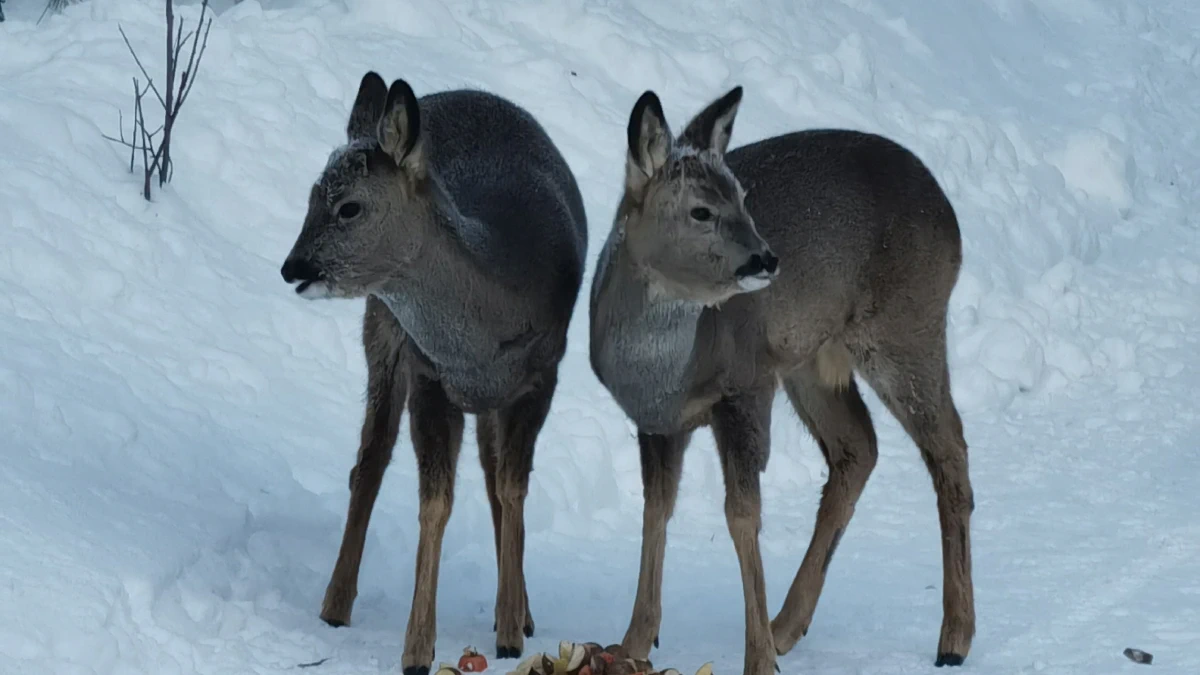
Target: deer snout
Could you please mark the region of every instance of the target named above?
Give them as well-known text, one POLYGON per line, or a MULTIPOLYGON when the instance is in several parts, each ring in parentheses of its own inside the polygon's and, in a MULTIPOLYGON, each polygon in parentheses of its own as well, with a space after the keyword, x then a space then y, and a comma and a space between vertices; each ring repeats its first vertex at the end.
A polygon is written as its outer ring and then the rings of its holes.
POLYGON ((285 282, 291 284, 296 283, 295 292, 305 298, 312 299, 330 297, 331 291, 322 270, 309 260, 301 258, 288 258, 281 268, 281 274, 285 282))
POLYGON ((743 291, 750 292, 762 289, 769 285, 776 275, 778 268, 779 259, 768 249, 764 249, 762 253, 751 254, 748 261, 738 268, 735 272, 738 279, 738 285, 743 291))
POLYGON ((310 282, 319 280, 321 275, 319 269, 311 261, 304 259, 287 259, 281 269, 281 274, 285 282, 290 284, 298 281, 303 282, 310 282))
POLYGON ((769 276, 775 274, 778 266, 779 259, 769 250, 765 250, 762 254, 756 253, 751 255, 748 261, 739 268, 735 273, 740 277, 751 277, 763 275, 769 276))

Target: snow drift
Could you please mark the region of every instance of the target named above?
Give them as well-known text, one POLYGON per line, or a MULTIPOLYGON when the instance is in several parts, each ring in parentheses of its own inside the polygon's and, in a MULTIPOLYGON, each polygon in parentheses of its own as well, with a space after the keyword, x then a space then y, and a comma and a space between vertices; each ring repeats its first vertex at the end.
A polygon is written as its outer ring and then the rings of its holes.
MULTIPOLYGON (((735 83, 746 87, 733 145, 796 128, 836 125, 884 133, 916 151, 943 184, 962 222, 965 261, 949 319, 954 390, 966 424, 977 498, 975 556, 980 631, 969 660, 979 672, 1115 672, 1127 645, 1155 652, 1158 671, 1200 670, 1200 532, 1195 528, 1198 422, 1189 398, 1197 381, 1197 188, 1200 181, 1197 11, 1185 0, 1127 0, 839 2, 452 0, 246 1, 219 7, 199 81, 175 128, 176 179, 147 204, 123 149, 103 139, 130 110, 134 64, 116 28, 122 25, 152 73, 161 71, 162 6, 149 0, 89 0, 35 25, 41 2, 9 0, 0 36, 0 421, 6 433, 0 473, 0 655, 8 673, 272 673, 325 658, 321 673, 395 671, 410 599, 416 529, 416 475, 404 428, 370 530, 353 627, 334 631, 316 617, 341 532, 366 380, 357 333, 361 302, 303 303, 277 272, 301 224, 309 185, 340 138, 362 71, 407 79, 420 94, 446 87, 483 87, 514 99, 537 115, 573 166, 586 198, 594 257, 608 231, 620 184, 627 113, 643 89, 654 88, 675 126, 735 83)), ((641 490, 633 431, 586 367, 586 302, 579 303, 559 393, 539 447, 527 510, 529 595, 539 632, 526 649, 545 650, 561 639, 620 640, 636 587, 641 490)), ((940 554, 933 494, 912 444, 872 398, 884 456, 838 554, 810 635, 780 663, 785 672, 918 672, 930 667, 940 619, 940 554)), ((652 658, 688 671, 711 659, 722 674, 741 665, 741 584, 723 520, 720 470, 708 435, 700 434, 690 453, 667 558, 662 647, 652 658)), ((437 658, 490 645, 495 576, 488 509, 472 440, 467 440, 443 556, 437 658)), ((764 489, 764 550, 770 600, 777 608, 806 547, 824 470, 819 454, 780 400, 764 489)), ((176 8, 189 25, 199 8, 176 8)))

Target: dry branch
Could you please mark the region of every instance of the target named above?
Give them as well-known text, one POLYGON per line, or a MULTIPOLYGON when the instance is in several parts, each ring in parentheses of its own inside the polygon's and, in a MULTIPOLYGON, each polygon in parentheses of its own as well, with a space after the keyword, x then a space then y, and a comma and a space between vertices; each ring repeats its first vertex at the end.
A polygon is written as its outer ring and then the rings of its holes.
POLYGON ((182 22, 176 27, 172 0, 165 0, 166 26, 166 59, 165 96, 158 88, 122 28, 118 27, 124 41, 141 73, 146 79, 146 87, 142 88, 137 78, 134 78, 134 107, 132 140, 125 140, 123 115, 119 114, 119 139, 104 135, 106 139, 130 148, 130 172, 134 170, 136 154, 140 150, 142 154, 144 175, 143 196, 147 201, 151 200, 151 178, 157 174, 160 189, 170 180, 173 174, 171 151, 172 132, 183 103, 194 86, 195 76, 206 48, 212 21, 211 16, 205 21, 208 11, 208 0, 203 0, 196 30, 184 33, 182 22), (163 121, 159 128, 150 133, 146 126, 144 99, 148 92, 153 92, 163 110, 163 121), (191 47, 187 63, 179 75, 180 58, 184 46, 190 39, 191 47), (162 138, 155 140, 160 132, 162 138))

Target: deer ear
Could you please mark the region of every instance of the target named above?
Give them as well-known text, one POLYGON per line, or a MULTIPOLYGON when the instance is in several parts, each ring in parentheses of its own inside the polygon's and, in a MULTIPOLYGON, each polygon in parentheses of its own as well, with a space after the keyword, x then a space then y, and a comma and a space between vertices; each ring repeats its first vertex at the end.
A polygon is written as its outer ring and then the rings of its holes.
POLYGON ((389 154, 397 164, 411 171, 421 172, 424 168, 424 158, 418 101, 410 85, 402 79, 397 79, 392 84, 387 93, 382 116, 379 121, 377 131, 378 140, 383 150, 389 154))
POLYGON ((635 193, 641 192, 654 174, 666 164, 674 143, 673 137, 662 110, 661 102, 653 91, 648 90, 642 94, 633 107, 627 129, 628 149, 626 179, 627 189, 635 193))
POLYGON ((732 133, 734 122, 743 93, 743 87, 737 86, 712 103, 695 117, 687 126, 681 136, 681 142, 701 150, 713 150, 722 156, 727 150, 732 133))
POLYGON ((347 125, 347 142, 374 137, 379 120, 382 116, 388 92, 386 83, 380 75, 373 71, 369 71, 362 78, 357 96, 352 108, 347 125))

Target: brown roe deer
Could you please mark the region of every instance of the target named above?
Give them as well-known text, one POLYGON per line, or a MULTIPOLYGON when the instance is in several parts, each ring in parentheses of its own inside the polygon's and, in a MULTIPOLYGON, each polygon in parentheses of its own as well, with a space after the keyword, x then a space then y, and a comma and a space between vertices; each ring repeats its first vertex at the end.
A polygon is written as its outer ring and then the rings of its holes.
POLYGON ((402 660, 404 675, 426 675, 434 659, 436 599, 442 540, 453 503, 455 477, 466 412, 476 415, 478 445, 492 514, 499 574, 495 613, 498 656, 517 657, 534 629, 523 570, 525 502, 536 441, 551 406, 570 321, 581 285, 587 246, 587 223, 581 196, 572 172, 541 126, 526 110, 496 95, 467 89, 416 97, 408 83, 396 79, 389 88, 377 73, 365 74, 347 124, 347 144, 335 150, 311 192, 304 226, 280 273, 302 298, 366 298, 362 336, 368 371, 368 395, 357 461, 350 473, 350 499, 342 544, 323 602, 321 618, 335 626, 349 624, 368 525, 406 404, 419 475, 419 533, 413 599, 402 660))
POLYGON ((948 302, 961 266, 961 237, 953 207, 925 165, 904 147, 877 135, 846 130, 810 130, 776 136, 726 152, 743 89, 737 86, 697 115, 678 137, 672 134, 657 96, 648 90, 634 105, 627 128, 628 149, 624 191, 592 282, 590 355, 593 371, 637 428, 645 497, 640 575, 631 621, 622 644, 636 657, 645 657, 659 636, 666 527, 674 508, 685 449, 695 429, 712 427, 725 479, 727 523, 740 565, 745 605, 745 675, 767 675, 808 630, 831 559, 878 457, 875 429, 852 374, 857 370, 912 437, 932 477, 940 520, 944 578, 943 621, 935 664, 959 665, 967 655, 975 629, 969 526, 973 497, 962 425, 951 395, 946 336, 948 302), (829 470, 809 547, 778 616, 769 619, 758 536, 761 525, 760 474, 768 464, 772 402, 780 384, 826 459, 829 470))

